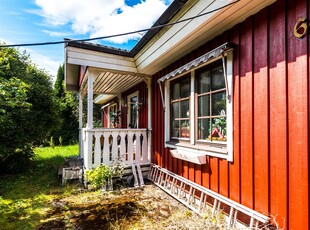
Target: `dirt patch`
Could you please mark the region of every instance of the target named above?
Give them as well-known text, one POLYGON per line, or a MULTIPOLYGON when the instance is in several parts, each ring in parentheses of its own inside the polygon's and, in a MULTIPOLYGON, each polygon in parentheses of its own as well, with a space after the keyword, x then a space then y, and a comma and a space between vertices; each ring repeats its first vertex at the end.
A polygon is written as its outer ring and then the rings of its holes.
POLYGON ((107 193, 81 191, 78 195, 53 200, 45 218, 42 220, 37 229, 129 229, 202 229, 205 224, 205 219, 197 215, 184 206, 154 185, 150 184, 141 189, 135 189, 129 188, 107 193))

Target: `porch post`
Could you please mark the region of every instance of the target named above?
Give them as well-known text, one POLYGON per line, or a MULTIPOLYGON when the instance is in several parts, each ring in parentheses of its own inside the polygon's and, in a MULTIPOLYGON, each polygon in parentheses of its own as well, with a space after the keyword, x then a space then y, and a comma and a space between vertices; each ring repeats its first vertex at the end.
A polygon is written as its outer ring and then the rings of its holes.
POLYGON ((92 147, 93 133, 90 131, 93 127, 93 77, 90 75, 88 75, 88 89, 87 108, 87 118, 86 137, 86 146, 87 144, 86 151, 87 149, 86 153, 84 152, 85 155, 84 160, 84 165, 86 169, 91 169, 92 167, 92 147))
POLYGON ((93 78, 90 74, 88 77, 88 95, 87 112, 87 127, 88 129, 92 129, 93 127, 93 78))
POLYGON ((84 160, 84 154, 83 149, 84 151, 83 140, 83 124, 82 120, 83 114, 83 97, 81 92, 79 92, 79 158, 83 158, 84 160))

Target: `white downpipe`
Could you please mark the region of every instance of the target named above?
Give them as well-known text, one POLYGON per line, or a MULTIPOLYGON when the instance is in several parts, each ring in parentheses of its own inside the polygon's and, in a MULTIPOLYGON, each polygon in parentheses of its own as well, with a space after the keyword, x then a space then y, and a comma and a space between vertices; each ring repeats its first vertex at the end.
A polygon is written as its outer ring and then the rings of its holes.
POLYGON ((151 103, 152 91, 151 87, 152 81, 153 80, 149 79, 147 80, 148 94, 148 129, 147 138, 148 143, 147 147, 148 155, 148 161, 151 162, 151 151, 152 129, 152 107, 151 103))

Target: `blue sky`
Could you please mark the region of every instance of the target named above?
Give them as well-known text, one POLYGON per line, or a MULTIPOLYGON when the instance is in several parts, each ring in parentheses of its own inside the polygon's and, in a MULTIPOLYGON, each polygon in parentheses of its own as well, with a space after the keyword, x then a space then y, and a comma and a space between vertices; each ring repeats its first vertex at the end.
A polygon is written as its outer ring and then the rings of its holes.
MULTIPOLYGON (((8 44, 14 44, 31 43, 53 41, 60 41, 66 38, 75 39, 90 38, 133 31, 150 27, 164 11, 173 0, 71 0, 1 0, 0 9, 0 42, 5 42, 8 44)), ((19 50, 25 50, 29 53, 31 58, 39 67, 47 70, 51 75, 55 75, 60 64, 62 64, 64 59, 64 47, 62 43, 59 45, 22 47, 19 50)), ((129 36, 116 38, 108 40, 94 41, 101 44, 130 50, 141 37, 141 33, 129 36)))

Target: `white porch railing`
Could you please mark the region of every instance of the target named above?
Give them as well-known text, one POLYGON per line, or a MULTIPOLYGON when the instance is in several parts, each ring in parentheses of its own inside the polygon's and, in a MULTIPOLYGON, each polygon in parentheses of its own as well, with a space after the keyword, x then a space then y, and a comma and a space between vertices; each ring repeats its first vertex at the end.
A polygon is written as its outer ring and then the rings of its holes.
POLYGON ((148 136, 150 137, 148 129, 112 129, 102 128, 86 129, 86 128, 81 130, 82 132, 82 142, 79 143, 83 145, 81 149, 84 153, 80 154, 84 159, 84 165, 86 169, 90 169, 96 167, 102 163, 106 165, 111 165, 114 159, 121 159, 126 166, 130 166, 134 163, 146 163, 150 162, 149 157, 150 145, 149 147, 150 142, 148 136))

